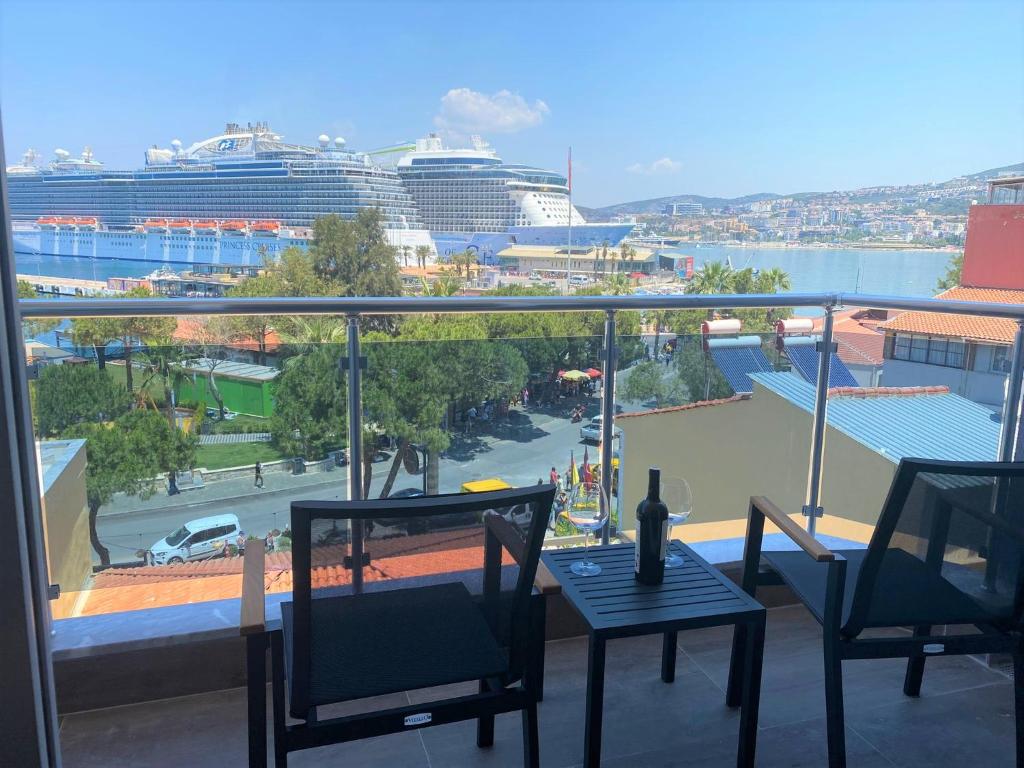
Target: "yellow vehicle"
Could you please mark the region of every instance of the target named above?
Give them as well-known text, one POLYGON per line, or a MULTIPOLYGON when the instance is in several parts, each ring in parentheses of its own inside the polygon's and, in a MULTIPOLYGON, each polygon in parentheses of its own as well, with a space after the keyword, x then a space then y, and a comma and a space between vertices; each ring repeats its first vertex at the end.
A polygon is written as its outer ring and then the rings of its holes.
POLYGON ((511 489, 513 486, 499 478, 490 478, 488 479, 466 482, 461 487, 461 492, 466 493, 475 493, 511 489))

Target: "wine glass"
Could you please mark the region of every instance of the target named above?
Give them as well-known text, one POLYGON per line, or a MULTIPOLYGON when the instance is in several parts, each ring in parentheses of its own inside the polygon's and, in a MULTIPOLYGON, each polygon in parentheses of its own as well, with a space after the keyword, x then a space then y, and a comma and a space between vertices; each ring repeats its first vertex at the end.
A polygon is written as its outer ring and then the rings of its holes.
MULTIPOLYGON (((668 523, 667 534, 668 544, 672 539, 673 526, 687 522, 692 510, 692 497, 689 485, 685 479, 673 477, 661 479, 660 497, 668 510, 668 523)), ((665 568, 678 568, 684 564, 683 557, 668 551, 665 560, 665 568)))
POLYGON ((573 526, 585 533, 583 560, 571 563, 570 570, 578 576, 593 576, 601 573, 601 567, 596 563, 589 560, 589 540, 592 533, 597 533, 609 520, 610 506, 603 488, 597 483, 579 484, 570 492, 565 516, 573 526))

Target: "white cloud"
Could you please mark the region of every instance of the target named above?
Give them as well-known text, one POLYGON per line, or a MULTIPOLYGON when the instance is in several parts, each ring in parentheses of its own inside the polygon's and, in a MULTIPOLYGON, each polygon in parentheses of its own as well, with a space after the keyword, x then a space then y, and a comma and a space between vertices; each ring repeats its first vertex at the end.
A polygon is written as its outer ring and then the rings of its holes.
POLYGON ((478 92, 468 88, 455 88, 448 91, 441 99, 440 112, 434 117, 434 124, 439 129, 453 134, 486 133, 511 133, 539 125, 550 111, 546 103, 538 99, 531 104, 518 94, 505 90, 501 90, 491 95, 478 92))
POLYGON ((632 174, 653 176, 654 175, 668 175, 678 173, 682 167, 682 163, 674 160, 668 157, 663 157, 648 164, 636 163, 629 165, 625 170, 632 174))

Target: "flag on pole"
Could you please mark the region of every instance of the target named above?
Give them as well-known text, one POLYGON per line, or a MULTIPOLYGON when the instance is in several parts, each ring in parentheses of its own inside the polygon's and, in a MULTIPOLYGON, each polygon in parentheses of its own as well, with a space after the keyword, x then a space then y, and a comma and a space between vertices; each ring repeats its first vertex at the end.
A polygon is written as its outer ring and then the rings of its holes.
POLYGON ((593 474, 589 463, 588 450, 585 446, 585 451, 582 466, 582 478, 585 485, 590 486, 593 481, 593 474))
POLYGON ((580 484, 580 478, 578 469, 575 460, 573 451, 571 453, 571 461, 568 475, 570 487, 574 487, 580 484))

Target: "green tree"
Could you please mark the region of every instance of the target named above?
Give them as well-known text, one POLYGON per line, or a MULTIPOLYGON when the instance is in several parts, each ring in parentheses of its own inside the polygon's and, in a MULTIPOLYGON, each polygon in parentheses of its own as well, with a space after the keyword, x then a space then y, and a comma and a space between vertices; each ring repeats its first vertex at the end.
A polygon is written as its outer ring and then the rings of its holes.
POLYGON ((447 297, 457 295, 461 292, 463 285, 461 277, 453 271, 446 271, 437 277, 433 282, 429 281, 425 278, 421 278, 420 283, 420 292, 422 296, 443 297, 447 297))
POLYGON ((330 295, 349 296, 399 296, 402 288, 395 248, 386 242, 383 226, 383 216, 379 210, 366 208, 360 210, 354 219, 347 220, 333 214, 316 219, 313 228, 313 241, 309 249, 313 270, 317 277, 328 284, 330 295))
POLYGON ((678 377, 669 370, 667 377, 665 367, 654 361, 642 362, 630 369, 620 394, 624 399, 645 402, 654 400, 657 408, 684 403, 686 394, 678 377))
MULTIPOLYGON (((240 341, 251 341, 256 344, 257 364, 266 366, 267 360, 268 340, 273 332, 275 319, 272 315, 257 315, 235 316, 225 318, 232 333, 240 341)), ((282 295, 283 282, 277 270, 269 270, 257 276, 246 279, 227 291, 227 297, 265 297, 282 295)))
MULTIPOLYGON (((120 342, 126 370, 126 386, 130 394, 133 392, 133 356, 138 345, 165 341, 171 337, 177 324, 174 317, 107 317, 103 318, 81 318, 72 321, 72 336, 76 344, 94 347, 96 353, 99 367, 104 368, 107 346, 114 341, 120 342)), ((141 298, 151 298, 155 295, 146 287, 138 287, 124 293, 119 296, 128 299, 141 298)))
POLYGON ((49 365, 42 370, 36 387, 35 412, 39 434, 43 436, 57 435, 77 424, 85 422, 94 423, 112 421, 127 412, 131 406, 131 399, 126 389, 112 380, 107 372, 88 365, 65 365, 49 365))
POLYGON ((450 259, 451 263, 455 268, 457 272, 465 269, 465 278, 468 282, 471 278, 471 268, 477 264, 477 254, 469 249, 453 254, 450 259))
POLYGON ((346 428, 346 405, 344 380, 339 368, 339 349, 331 346, 314 346, 310 350, 288 360, 275 382, 274 391, 275 408, 269 424, 273 443, 283 452, 303 457, 313 461, 324 458, 328 449, 340 444, 346 428))
POLYGON ((961 286, 964 257, 962 251, 953 256, 947 266, 946 272, 937 282, 936 286, 937 290, 942 291, 961 286))
POLYGON ((676 371, 687 393, 687 397, 690 402, 718 399, 732 396, 733 390, 715 363, 703 352, 699 340, 693 339, 680 342, 674 355, 676 371))
MULTIPOLYGON (((733 270, 725 263, 717 261, 707 263, 694 273, 685 292, 693 294, 728 294, 733 292, 734 285, 733 280, 733 270)), ((715 308, 709 308, 706 314, 707 320, 713 320, 715 315, 715 308)))
POLYGON ((156 491, 155 479, 158 474, 186 469, 194 462, 197 437, 172 427, 160 414, 145 410, 136 410, 120 416, 112 425, 80 422, 69 429, 65 436, 86 440, 86 492, 91 543, 103 565, 110 565, 110 552, 100 541, 96 525, 99 510, 118 493, 148 498, 156 491))

